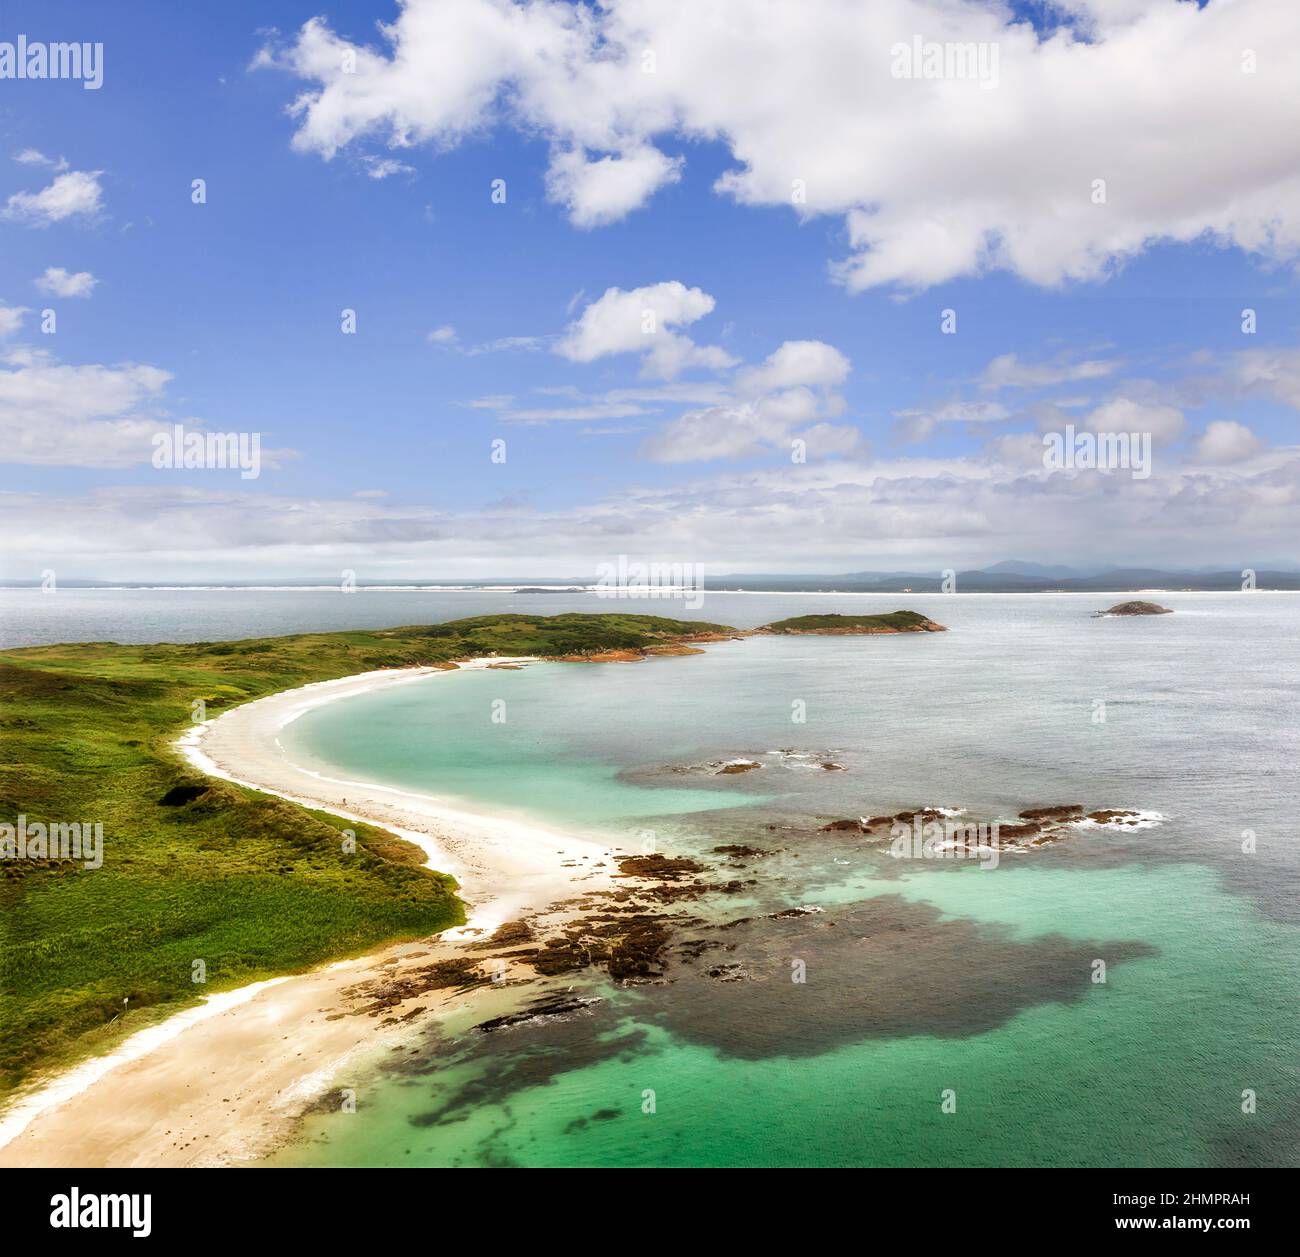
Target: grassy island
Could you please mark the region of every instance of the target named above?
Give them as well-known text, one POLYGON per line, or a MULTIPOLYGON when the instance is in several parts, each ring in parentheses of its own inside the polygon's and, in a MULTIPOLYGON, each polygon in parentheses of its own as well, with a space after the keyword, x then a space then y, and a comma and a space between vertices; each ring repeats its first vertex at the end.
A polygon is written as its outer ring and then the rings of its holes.
POLYGON ((901 610, 891 613, 871 615, 831 614, 798 616, 772 623, 754 631, 758 633, 773 634, 866 635, 911 632, 945 632, 945 627, 916 612, 901 610))

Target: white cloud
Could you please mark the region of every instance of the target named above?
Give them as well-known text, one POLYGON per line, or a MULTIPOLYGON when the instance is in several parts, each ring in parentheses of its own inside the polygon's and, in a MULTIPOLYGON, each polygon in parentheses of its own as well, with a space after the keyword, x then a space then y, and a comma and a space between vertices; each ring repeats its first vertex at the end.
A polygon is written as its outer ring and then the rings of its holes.
POLYGON ((481 343, 463 343, 453 324, 445 324, 429 332, 426 337, 428 343, 471 357, 494 353, 514 351, 536 351, 542 348, 546 338, 537 336, 505 336, 481 343))
POLYGON ((12 335, 20 329, 25 315, 28 311, 26 307, 13 307, 7 306, 0 302, 0 338, 4 338, 12 335))
MULTIPOLYGON (((1005 468, 1010 468, 1022 472, 1034 472, 1043 467, 1044 445, 1042 436, 1035 432, 1012 432, 996 434, 986 441, 979 452, 979 458, 1005 468)), ((1086 492, 1091 491, 1091 486, 1085 482, 1081 488, 1086 492)))
POLYGON ((579 318, 568 326, 555 351, 572 362, 588 363, 606 356, 628 353, 642 353, 645 373, 670 380, 686 369, 696 366, 719 371, 735 364, 734 358, 718 347, 701 346, 671 329, 692 324, 714 310, 715 299, 698 288, 688 288, 677 280, 625 291, 614 286, 585 308, 579 318))
MULTIPOLYGON (((165 389, 172 377, 169 372, 147 364, 127 363, 114 365, 58 363, 46 352, 20 348, 4 357, 5 367, 0 367, 0 463, 67 467, 122 468, 150 464, 154 451, 154 437, 177 421, 163 409, 165 389)), ((261 450, 261 467, 275 467, 294 450, 261 450)), ((200 420, 186 417, 182 422, 188 430, 205 431, 207 426, 200 420)))
POLYGON ((798 437, 806 444, 808 457, 822 459, 853 454, 865 457, 868 447, 859 429, 851 425, 818 423, 800 432, 798 437))
POLYGON ((39 150, 32 148, 27 148, 14 155, 14 160, 20 164, 44 166, 60 172, 68 169, 69 164, 66 158, 53 159, 47 156, 39 150))
POLYGON ((1215 465, 1237 463, 1253 456, 1259 452, 1263 444, 1256 434, 1246 426, 1234 421, 1218 420, 1210 422, 1196 444, 1196 456, 1199 462, 1215 465))
POLYGON ((904 443, 918 443, 929 438, 942 423, 977 423, 1000 422, 1008 418, 1010 412, 1000 404, 987 401, 954 401, 932 409, 911 409, 895 412, 896 422, 894 429, 895 438, 904 443))
POLYGON ((460 346, 458 351, 468 356, 478 356, 484 354, 513 351, 536 351, 541 349, 545 338, 537 336, 518 335, 499 337, 483 343, 460 346))
POLYGON ((534 575, 596 575, 596 563, 616 554, 701 561, 711 573, 742 570, 830 571, 979 566, 1010 554, 1041 561, 1242 565, 1277 556, 1279 538, 1300 537, 1300 447, 1273 448, 1228 469, 1156 459, 1149 481, 1107 474, 1049 475, 1043 468, 1039 440, 1034 461, 907 458, 874 463, 845 458, 731 471, 667 485, 622 484, 608 495, 550 511, 512 504, 453 512, 410 503, 351 496, 298 499, 224 484, 194 488, 175 482, 94 490, 66 497, 8 492, 0 519, 0 553, 9 556, 7 572, 52 566, 89 575, 136 579, 264 574, 297 575, 353 567, 367 576, 534 575))
POLYGON ((1228 377, 1241 393, 1261 395, 1280 401, 1295 409, 1300 409, 1300 349, 1289 348, 1245 351, 1232 356, 1227 369, 1228 377))
POLYGON ((566 405, 536 406, 520 406, 512 396, 498 396, 477 399, 467 404, 472 408, 492 411, 499 420, 515 423, 538 424, 562 421, 591 421, 624 418, 652 413, 647 407, 634 403, 607 398, 577 399, 566 405))
POLYGON ((0 460, 11 463, 63 466, 122 467, 149 462, 152 452, 151 438, 160 428, 159 420, 140 413, 139 409, 157 401, 171 375, 147 364, 125 364, 118 366, 57 364, 40 355, 32 355, 14 370, 0 370, 0 460))
POLYGON ((547 192, 549 200, 566 206, 575 225, 586 229, 617 221, 644 204, 657 189, 679 179, 683 159, 671 159, 652 146, 644 145, 626 153, 591 161, 578 149, 554 155, 547 176, 547 192))
POLYGON ((641 455, 656 462, 669 463, 731 459, 756 455, 785 434, 788 425, 764 413, 763 408, 747 402, 685 412, 643 443, 641 455))
POLYGON ((43 274, 34 281, 37 288, 54 296, 66 298, 90 297, 98 281, 90 272, 85 271, 72 273, 61 267, 48 267, 43 274))
POLYGON ((918 411, 898 412, 893 430, 894 440, 902 444, 917 444, 928 440, 937 429, 937 420, 932 414, 918 411))
POLYGON ((46 227, 73 217, 94 217, 101 208, 102 189, 99 180, 100 172, 71 171, 59 175, 45 188, 36 193, 19 192, 9 196, 4 217, 35 227, 46 227))
POLYGON ((715 404, 685 412, 642 443, 641 456, 658 462, 675 463, 751 457, 775 449, 790 455, 795 439, 803 440, 807 458, 827 457, 864 448, 858 428, 824 422, 842 411, 845 404, 836 389, 848 379, 851 362, 834 347, 818 341, 786 341, 760 365, 738 369, 732 382, 733 394, 715 404))
POLYGON ((744 392, 766 392, 797 387, 832 387, 840 385, 848 378, 851 363, 840 351, 823 342, 811 340, 786 341, 760 366, 743 370, 737 374, 737 384, 744 392))
POLYGON ((416 170, 412 166, 392 158, 382 158, 368 153, 362 160, 368 177, 375 180, 381 180, 397 174, 414 174, 416 170))
POLYGON ((785 341, 759 365, 743 366, 719 347, 700 346, 674 328, 690 326, 715 310, 713 296, 675 280, 629 290, 611 288, 586 306, 555 344, 555 352, 572 362, 588 363, 623 354, 641 354, 642 374, 670 382, 640 389, 613 389, 597 397, 583 397, 570 387, 536 391, 566 397, 566 405, 520 406, 513 397, 484 398, 470 404, 508 421, 538 423, 568 420, 604 420, 656 414, 663 406, 674 402, 692 406, 649 437, 641 446, 641 455, 656 462, 672 463, 739 458, 779 449, 789 455, 793 439, 804 439, 807 457, 826 457, 862 448, 861 435, 854 426, 827 424, 845 408, 838 390, 850 374, 851 362, 835 347, 816 340, 785 341), (706 367, 720 373, 736 367, 731 378, 707 383, 673 381, 687 367, 706 367))
POLYGON ((684 369, 699 368, 717 371, 724 370, 735 364, 737 359, 718 346, 698 346, 687 337, 661 331, 656 335, 651 349, 644 359, 643 374, 667 380, 675 379, 684 369))
POLYGON ((595 421, 642 416, 659 417, 665 407, 685 405, 706 406, 720 405, 732 399, 732 391, 724 384, 712 381, 690 381, 611 389, 598 393, 584 393, 572 385, 539 387, 531 389, 531 396, 548 398, 547 404, 523 404, 516 396, 507 394, 489 395, 461 403, 472 410, 491 411, 501 421, 536 424, 564 421, 595 421))
POLYGON ((313 18, 286 47, 259 60, 289 69, 307 84, 295 103, 295 147, 330 157, 353 142, 446 148, 495 125, 512 124, 553 146, 548 187, 581 226, 613 220, 641 204, 684 169, 657 146, 667 138, 717 140, 729 148, 737 164, 717 181, 717 191, 747 205, 793 207, 802 216, 842 217, 853 251, 834 272, 852 290, 882 285, 916 288, 1001 268, 1039 285, 1098 279, 1158 241, 1212 240, 1275 261, 1300 254, 1300 11, 1294 0, 1241 0, 1200 5, 1171 0, 1062 0, 1081 22, 1042 38, 1007 5, 903 0, 865 6, 836 0, 769 0, 756 24, 751 0, 710 0, 706 19, 697 0, 626 0, 604 7, 551 0, 406 0, 378 48, 355 47, 313 18), (996 87, 967 80, 894 77, 892 47, 916 34, 933 41, 995 45, 1000 56, 996 87), (1253 72, 1243 72, 1242 50, 1259 53, 1253 72), (1240 118, 1252 118, 1251 143, 1241 143, 1240 118), (1093 197, 1096 179, 1106 180, 1105 202, 1093 197))
POLYGON ((648 338, 662 328, 693 323, 713 311, 716 299, 697 288, 688 288, 679 281, 671 281, 625 291, 612 286, 598 299, 588 304, 558 346, 558 352, 573 361, 588 362, 609 354, 646 351, 648 338))
POLYGON ((660 378, 667 383, 606 391, 598 396, 584 396, 571 386, 534 390, 565 401, 543 405, 520 405, 513 396, 484 397, 466 404, 511 422, 536 423, 656 416, 670 403, 691 406, 643 442, 641 456, 664 464, 741 457, 777 450, 790 454, 792 440, 803 439, 807 457, 822 458, 863 448, 857 428, 825 422, 841 413, 845 404, 838 390, 850 374, 851 362, 835 347, 816 340, 785 341, 759 365, 743 366, 719 347, 700 346, 673 328, 692 325, 715 309, 713 296, 675 280, 625 291, 614 287, 587 304, 555 344, 555 353, 575 363, 589 363, 624 354, 640 354, 643 374, 660 378), (736 367, 730 378, 676 382, 676 377, 689 366, 704 366, 720 373, 736 367))
POLYGON ((999 356, 991 361, 981 375, 979 382, 983 390, 998 391, 1007 388, 1038 388, 1058 385, 1062 383, 1102 378, 1112 374, 1117 364, 1107 360, 1061 361, 1046 363, 1023 363, 1014 352, 999 356))
POLYGON ((1182 436, 1185 428, 1185 417, 1182 411, 1173 406, 1145 404, 1125 398, 1116 398, 1100 406, 1084 419, 1082 428, 1094 433, 1150 433, 1153 443, 1158 446, 1170 444, 1182 436))

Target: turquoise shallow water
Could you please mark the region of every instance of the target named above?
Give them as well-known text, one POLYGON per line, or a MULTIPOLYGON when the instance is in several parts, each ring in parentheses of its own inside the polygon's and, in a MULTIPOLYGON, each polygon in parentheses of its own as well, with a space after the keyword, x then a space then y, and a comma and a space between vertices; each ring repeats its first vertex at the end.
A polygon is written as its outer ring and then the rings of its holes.
MULTIPOLYGON (((757 800, 750 794, 672 785, 651 789, 621 779, 630 745, 619 735, 618 718, 597 685, 563 683, 586 668, 577 665, 549 664, 513 671, 491 670, 439 675, 388 693, 380 691, 304 715, 280 735, 287 750, 310 760, 324 760, 357 777, 390 783, 490 809, 494 813, 546 819, 555 823, 590 829, 614 826, 646 814, 671 815, 750 805, 757 800)), ((648 663, 669 680, 671 659, 648 663)))
POLYGON ((1300 1158, 1295 984, 1300 965, 1294 766, 1300 743, 1300 654, 1288 601, 1179 594, 1176 615, 1149 621, 1091 621, 1078 598, 911 599, 953 631, 928 638, 748 640, 684 659, 448 676, 316 710, 287 731, 294 752, 353 773, 628 839, 652 829, 663 848, 717 862, 714 845, 747 841, 772 853, 735 874, 754 881, 742 894, 697 906, 701 923, 684 931, 713 947, 701 964, 674 953, 664 984, 618 989, 594 979, 572 985, 603 1000, 586 1014, 489 1035, 424 1026, 399 1059, 357 1077, 358 1112, 314 1116, 276 1163, 450 1165, 1295 1165, 1300 1158), (882 857, 848 835, 819 833, 824 819, 934 804, 960 805, 989 818, 1059 801, 1160 812, 1165 823, 1139 833, 1083 832, 1048 850, 1004 857, 998 869, 882 857), (759 757, 762 769, 717 779, 703 765, 735 756, 759 757), (715 961, 740 967, 744 980, 719 982, 706 972, 715 961), (820 912, 776 921, 764 914, 797 904, 820 912), (814 766, 827 757, 846 769, 830 774, 814 766), (720 931, 722 920, 759 919, 720 931))

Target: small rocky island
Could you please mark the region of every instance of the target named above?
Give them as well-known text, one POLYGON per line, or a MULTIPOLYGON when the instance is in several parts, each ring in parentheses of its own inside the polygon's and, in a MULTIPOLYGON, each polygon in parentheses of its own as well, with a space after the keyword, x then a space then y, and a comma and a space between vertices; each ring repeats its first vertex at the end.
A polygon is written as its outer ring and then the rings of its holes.
POLYGON ((1109 616, 1135 616, 1169 614, 1173 610, 1148 601, 1129 601, 1116 605, 1105 611, 1094 612, 1094 618, 1109 616))

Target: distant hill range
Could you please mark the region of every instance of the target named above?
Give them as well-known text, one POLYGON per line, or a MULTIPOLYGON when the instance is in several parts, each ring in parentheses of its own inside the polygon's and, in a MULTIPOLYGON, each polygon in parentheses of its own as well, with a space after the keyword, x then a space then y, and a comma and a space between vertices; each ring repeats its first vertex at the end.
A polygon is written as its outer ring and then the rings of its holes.
MULTIPOLYGON (((1118 568, 1085 573, 1062 567, 1009 561, 986 568, 956 571, 955 592, 1021 592, 1070 591, 1085 592, 1161 590, 1166 591, 1235 591, 1243 589, 1245 568, 1229 570, 1181 571, 1150 568, 1118 568)), ((882 573, 860 572, 829 576, 787 575, 719 575, 705 579, 711 590, 766 590, 776 592, 940 592, 944 587, 944 573, 931 571, 882 573)), ((1300 590, 1300 569, 1290 566, 1253 569, 1257 589, 1300 590)))
MULTIPOLYGON (((1139 567, 1094 569, 1009 560, 978 569, 958 570, 955 574, 955 592, 1034 592, 1057 591, 1097 592, 1170 591, 1236 591, 1242 589, 1246 568, 1172 569, 1139 567)), ((866 571, 826 575, 766 573, 714 574, 705 568, 703 585, 714 591, 942 593, 945 573, 935 570, 878 572, 866 571)), ((422 588, 493 589, 540 595, 583 592, 597 584, 592 577, 563 578, 430 579, 414 581, 359 581, 357 588, 405 589, 422 588)), ((71 588, 332 588, 336 583, 303 577, 276 581, 212 581, 199 583, 63 580, 60 585, 71 588)), ((1253 566, 1255 584, 1259 589, 1300 590, 1300 564, 1292 560, 1273 560, 1253 566)), ((32 587, 38 581, 5 581, 9 587, 32 587)))

